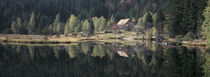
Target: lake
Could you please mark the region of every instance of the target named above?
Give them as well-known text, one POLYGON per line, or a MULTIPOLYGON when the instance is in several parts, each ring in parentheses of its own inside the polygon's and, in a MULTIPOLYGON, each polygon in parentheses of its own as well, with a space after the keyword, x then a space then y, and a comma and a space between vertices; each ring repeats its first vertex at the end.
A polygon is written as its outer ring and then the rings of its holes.
POLYGON ((82 43, 62 44, 6 44, 0 43, 0 77, 210 77, 210 50, 203 47, 196 47, 174 46, 166 46, 155 43, 139 43, 137 42, 133 44, 106 43, 101 42, 86 42, 82 43))

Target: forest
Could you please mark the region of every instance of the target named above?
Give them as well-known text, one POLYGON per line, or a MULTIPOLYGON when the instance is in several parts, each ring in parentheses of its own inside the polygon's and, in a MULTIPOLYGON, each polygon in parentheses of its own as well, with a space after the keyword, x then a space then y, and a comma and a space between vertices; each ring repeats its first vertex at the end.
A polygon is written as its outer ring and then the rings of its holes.
POLYGON ((119 20, 128 18, 136 21, 136 26, 126 29, 126 31, 130 31, 139 32, 144 31, 142 32, 146 34, 150 34, 167 38, 173 38, 179 40, 196 40, 194 39, 210 40, 210 25, 209 21, 210 15, 210 0, 148 0, 87 0, 26 0, 3 0, 0 4, 0 33, 5 34, 28 34, 51 35, 58 34, 81 33, 86 33, 90 35, 111 30, 115 30, 114 27, 119 20))

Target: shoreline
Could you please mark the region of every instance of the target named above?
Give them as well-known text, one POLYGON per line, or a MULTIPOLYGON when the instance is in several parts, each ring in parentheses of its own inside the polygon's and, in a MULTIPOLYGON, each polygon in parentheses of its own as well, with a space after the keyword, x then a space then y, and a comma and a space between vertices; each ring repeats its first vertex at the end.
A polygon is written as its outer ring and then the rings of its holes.
MULTIPOLYGON (((60 43, 65 44, 72 43, 89 42, 93 41, 100 42, 114 43, 116 42, 120 43, 125 42, 129 42, 142 41, 146 41, 148 40, 143 40, 140 38, 139 37, 137 41, 136 38, 132 37, 120 37, 120 40, 119 37, 99 37, 99 35, 90 36, 86 37, 82 36, 84 37, 80 36, 81 37, 67 36, 61 35, 58 37, 55 35, 30 35, 14 34, 0 34, 0 42, 7 43, 7 42, 10 43, 29 43, 34 44, 32 43, 45 44, 47 43, 52 44, 62 44, 60 43)), ((206 42, 204 41, 180 41, 170 40, 166 39, 168 40, 163 40, 162 45, 177 45, 194 46, 206 46, 206 42)))

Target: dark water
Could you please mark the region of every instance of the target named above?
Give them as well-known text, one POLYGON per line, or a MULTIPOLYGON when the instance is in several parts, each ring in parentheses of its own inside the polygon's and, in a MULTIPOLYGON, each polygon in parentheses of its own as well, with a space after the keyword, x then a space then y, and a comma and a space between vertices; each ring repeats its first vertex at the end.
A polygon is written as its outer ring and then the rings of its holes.
POLYGON ((163 46, 154 44, 148 45, 137 43, 133 45, 113 44, 105 44, 89 42, 90 43, 82 43, 76 44, 47 46, 27 45, 6 45, 0 44, 0 77, 210 77, 210 62, 209 58, 210 58, 208 49, 202 48, 197 48, 178 46, 180 47, 168 46, 163 46))

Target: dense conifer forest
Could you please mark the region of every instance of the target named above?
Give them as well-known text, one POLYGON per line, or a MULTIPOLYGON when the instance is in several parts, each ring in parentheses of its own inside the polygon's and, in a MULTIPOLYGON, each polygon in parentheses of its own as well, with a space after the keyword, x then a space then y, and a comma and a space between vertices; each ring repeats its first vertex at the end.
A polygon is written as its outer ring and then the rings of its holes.
POLYGON ((208 21, 209 15, 209 2, 206 0, 1 0, 0 7, 0 33, 11 34, 39 34, 43 35, 54 34, 63 34, 84 32, 85 33, 92 34, 102 32, 102 31, 113 30, 113 26, 121 19, 130 19, 136 21, 136 27, 125 29, 128 31, 136 31, 134 32, 142 31, 142 26, 145 34, 153 34, 166 37, 184 40, 188 40, 199 39, 203 38, 208 39, 209 34, 209 19, 208 21))

